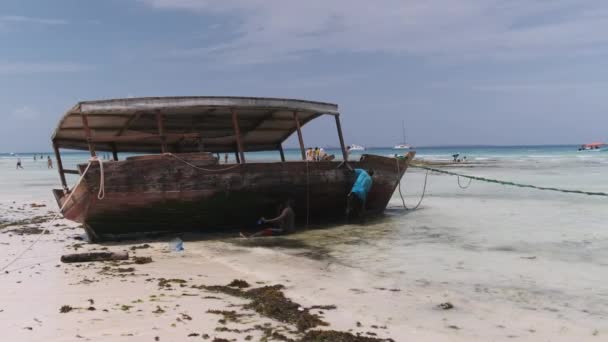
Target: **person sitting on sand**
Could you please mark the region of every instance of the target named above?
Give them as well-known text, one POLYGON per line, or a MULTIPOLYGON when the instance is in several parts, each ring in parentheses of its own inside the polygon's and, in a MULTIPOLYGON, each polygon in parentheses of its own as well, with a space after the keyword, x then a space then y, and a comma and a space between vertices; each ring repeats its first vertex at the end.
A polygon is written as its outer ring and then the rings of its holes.
MULTIPOLYGON (((280 215, 275 218, 271 219, 265 219, 263 216, 260 220, 261 224, 272 224, 275 226, 273 227, 266 228, 251 235, 250 237, 272 236, 289 234, 295 232, 295 213, 292 207, 292 200, 287 200, 282 206, 280 213, 280 215)), ((240 236, 244 236, 242 232, 240 236)))
POLYGON ((354 218, 363 219, 365 211, 366 202, 367 196, 372 186, 374 171, 372 170, 355 169, 354 171, 357 177, 347 198, 347 204, 346 215, 348 220, 354 218))

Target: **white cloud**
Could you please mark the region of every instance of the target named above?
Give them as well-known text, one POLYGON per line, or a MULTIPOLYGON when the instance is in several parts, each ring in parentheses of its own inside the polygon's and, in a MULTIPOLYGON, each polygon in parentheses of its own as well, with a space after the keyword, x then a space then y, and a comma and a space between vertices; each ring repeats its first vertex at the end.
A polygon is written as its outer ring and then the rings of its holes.
POLYGON ((183 56, 217 56, 235 63, 255 63, 287 58, 295 58, 311 51, 338 52, 378 52, 448 59, 469 59, 513 60, 540 58, 553 55, 604 54, 608 52, 608 2, 600 1, 586 2, 578 0, 461 0, 457 1, 437 0, 388 0, 380 1, 358 0, 312 0, 306 1, 284 0, 137 0, 159 9, 187 10, 199 13, 238 18, 232 32, 237 37, 223 44, 211 47, 194 47, 190 50, 174 52, 183 56))
POLYGON ((65 25, 69 23, 64 20, 60 19, 42 18, 32 17, 13 15, 6 15, 4 16, 0 16, 0 22, 7 23, 19 23, 28 24, 51 25, 65 25))
POLYGON ((40 63, 14 62, 4 62, 0 61, 0 75, 5 74, 24 74, 47 73, 63 73, 87 71, 92 69, 92 66, 74 63, 46 63, 48 62, 40 63))
POLYGON ((40 116, 40 112, 37 110, 28 106, 24 106, 14 110, 11 114, 13 118, 26 121, 30 121, 38 119, 40 116))

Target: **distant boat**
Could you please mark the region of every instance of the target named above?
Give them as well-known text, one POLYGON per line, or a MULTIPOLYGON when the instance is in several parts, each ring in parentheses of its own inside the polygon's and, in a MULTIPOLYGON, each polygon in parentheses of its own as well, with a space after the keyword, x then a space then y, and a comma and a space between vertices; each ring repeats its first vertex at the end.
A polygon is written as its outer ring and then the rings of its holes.
POLYGON ((407 149, 407 150, 411 149, 411 146, 408 144, 406 144, 405 129, 404 121, 402 121, 402 144, 395 145, 393 148, 394 149, 407 149))
POLYGON ((366 148, 360 145, 355 144, 351 144, 349 147, 351 151, 364 151, 365 149, 366 148))
POLYGON ((586 144, 581 145, 578 149, 579 153, 581 151, 592 151, 596 152, 603 151, 608 151, 608 144, 600 142, 596 142, 592 143, 586 144))

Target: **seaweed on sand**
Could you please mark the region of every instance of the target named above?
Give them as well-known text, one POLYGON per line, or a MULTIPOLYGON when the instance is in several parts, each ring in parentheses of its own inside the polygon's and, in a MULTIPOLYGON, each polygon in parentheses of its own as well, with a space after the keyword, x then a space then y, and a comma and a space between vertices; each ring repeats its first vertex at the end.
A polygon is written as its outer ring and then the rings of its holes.
POLYGON ((36 216, 32 218, 14 221, 4 222, 0 223, 0 229, 1 229, 14 226, 21 226, 37 224, 44 223, 49 221, 52 219, 52 215, 47 215, 49 216, 36 216))
POLYGON ((304 336, 299 342, 390 342, 395 340, 389 339, 382 339, 370 337, 360 336, 354 335, 350 333, 346 332, 342 332, 330 330, 313 330, 307 332, 304 336))
POLYGON ((132 258, 134 263, 137 264, 145 264, 152 263, 153 261, 151 257, 140 257, 136 256, 132 258))
POLYGON ((256 288, 245 291, 227 286, 200 286, 209 291, 219 292, 238 297, 246 298, 252 301, 244 306, 247 309, 251 309, 264 316, 295 325, 300 332, 318 326, 327 326, 328 324, 320 319, 318 315, 312 314, 305 308, 287 298, 281 290, 284 289, 284 285, 273 285, 256 288))
POLYGON ((250 287, 249 283, 248 283, 244 280, 239 279, 235 279, 230 283, 226 286, 240 288, 246 288, 250 287))
POLYGON ((171 287, 171 283, 179 284, 181 287, 185 286, 184 284, 188 281, 181 279, 173 279, 159 278, 158 281, 158 286, 161 288, 166 288, 171 287))

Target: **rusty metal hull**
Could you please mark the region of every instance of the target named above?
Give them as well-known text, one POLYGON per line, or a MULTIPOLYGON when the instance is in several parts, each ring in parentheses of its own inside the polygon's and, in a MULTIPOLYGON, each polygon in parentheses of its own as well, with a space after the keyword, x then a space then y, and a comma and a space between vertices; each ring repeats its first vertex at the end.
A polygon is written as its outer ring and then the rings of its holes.
MULTIPOLYGON (((261 216, 272 217, 277 214, 277 206, 288 198, 293 200, 298 222, 316 224, 338 220, 344 217, 347 196, 355 179, 354 173, 338 161, 306 162, 249 163, 238 165, 209 165, 204 160, 188 159, 189 165, 171 156, 161 155, 156 157, 104 163, 105 197, 99 200, 100 169, 98 164, 93 164, 63 210, 63 214, 66 218, 83 224, 92 240, 110 239, 119 235, 139 233, 199 231, 251 227, 261 216), (205 170, 191 167, 195 165, 205 170)), ((352 168, 374 169, 373 186, 368 196, 367 213, 378 214, 384 211, 413 154, 402 160, 365 154, 360 161, 348 162, 352 168)), ((53 190, 59 206, 63 206, 68 196, 61 190, 53 190)), ((80 172, 84 171, 85 165, 80 165, 80 172)))

